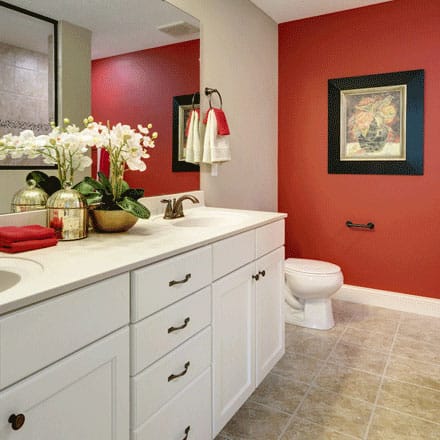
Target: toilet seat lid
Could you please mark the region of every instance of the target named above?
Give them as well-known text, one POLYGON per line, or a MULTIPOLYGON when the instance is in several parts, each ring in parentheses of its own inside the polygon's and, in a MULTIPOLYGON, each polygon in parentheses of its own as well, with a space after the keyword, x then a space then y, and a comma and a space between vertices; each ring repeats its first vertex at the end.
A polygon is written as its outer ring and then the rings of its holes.
POLYGON ((333 274, 337 273, 341 271, 340 267, 332 263, 317 260, 298 258, 290 258, 285 261, 285 273, 296 272, 314 274, 333 274))

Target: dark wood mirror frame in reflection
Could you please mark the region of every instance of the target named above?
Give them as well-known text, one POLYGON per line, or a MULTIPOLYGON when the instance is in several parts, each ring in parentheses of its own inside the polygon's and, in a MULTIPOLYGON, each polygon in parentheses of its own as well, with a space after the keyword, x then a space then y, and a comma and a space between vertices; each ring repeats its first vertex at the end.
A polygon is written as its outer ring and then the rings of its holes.
POLYGON ((187 137, 186 132, 187 123, 193 109, 198 109, 200 106, 200 95, 198 91, 189 95, 174 96, 173 101, 173 141, 172 164, 172 172, 189 171, 199 171, 199 165, 189 163, 185 161, 185 146, 187 137))
MULTIPOLYGON (((57 123, 57 111, 58 107, 57 92, 58 40, 57 35, 58 21, 53 19, 5 2, 0 0, 0 10, 2 20, 6 20, 2 25, 2 34, 0 38, 0 48, 4 55, 0 61, 10 73, 14 80, 8 84, 7 79, 0 93, 0 136, 9 133, 17 134, 22 131, 28 129, 33 130, 35 134, 46 134, 50 129, 50 121, 57 123), (47 55, 38 49, 47 48, 47 55), (27 31, 20 33, 23 28, 27 31)), ((42 158, 31 159, 25 158, 15 159, 7 158, 0 161, 0 169, 52 169, 57 168, 43 162, 42 158)))

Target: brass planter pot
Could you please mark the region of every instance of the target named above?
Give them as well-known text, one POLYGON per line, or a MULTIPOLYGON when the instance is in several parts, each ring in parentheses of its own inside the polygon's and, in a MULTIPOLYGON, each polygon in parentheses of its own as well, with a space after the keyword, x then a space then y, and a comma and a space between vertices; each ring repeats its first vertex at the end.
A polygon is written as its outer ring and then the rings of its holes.
POLYGON ((91 209, 90 214, 93 224, 95 230, 101 232, 125 232, 135 225, 138 220, 137 217, 123 210, 111 210, 91 209))

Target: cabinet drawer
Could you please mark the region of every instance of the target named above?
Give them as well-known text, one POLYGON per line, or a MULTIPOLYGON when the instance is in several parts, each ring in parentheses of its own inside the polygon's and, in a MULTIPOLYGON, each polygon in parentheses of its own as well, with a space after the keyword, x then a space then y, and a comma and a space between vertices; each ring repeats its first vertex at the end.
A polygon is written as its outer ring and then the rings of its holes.
POLYGON ((212 269, 211 246, 206 247, 180 255, 132 272, 131 277, 132 298, 131 319, 133 323, 154 313, 159 310, 210 284, 212 279, 212 269))
POLYGON ((132 428, 136 428, 147 420, 169 400, 210 366, 211 360, 211 327, 208 327, 139 374, 131 379, 132 419, 132 428))
POLYGON ((211 288, 208 287, 157 313, 131 326, 131 374, 135 375, 161 357, 210 324, 211 320, 211 288))
POLYGON ((217 279, 233 271, 255 259, 255 229, 220 241, 213 244, 213 278, 217 279))
POLYGON ((129 274, 123 274, 71 292, 10 314, 0 319, 0 389, 5 387, 31 374, 123 326, 128 324, 129 318, 129 274))
POLYGON ((285 224, 284 219, 264 226, 256 229, 256 257, 258 258, 284 245, 285 239, 285 224))
POLYGON ((132 431, 131 440, 176 440, 180 440, 186 438, 193 440, 207 440, 212 438, 211 429, 211 383, 210 378, 211 372, 209 367, 205 372, 183 390, 173 399, 164 406, 143 425, 136 430, 132 431))

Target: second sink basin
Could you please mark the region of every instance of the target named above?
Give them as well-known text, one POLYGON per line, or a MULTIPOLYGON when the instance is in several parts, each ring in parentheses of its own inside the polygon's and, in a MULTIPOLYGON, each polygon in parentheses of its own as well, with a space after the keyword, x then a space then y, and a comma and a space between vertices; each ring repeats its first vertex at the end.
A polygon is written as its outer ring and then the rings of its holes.
POLYGON ((29 259, 8 257, 0 257, 0 293, 5 291, 23 282, 30 282, 34 276, 40 275, 43 271, 43 268, 40 264, 29 259))

